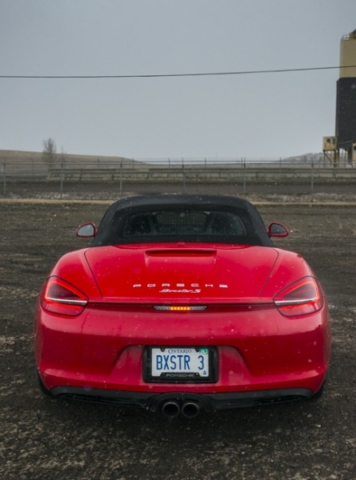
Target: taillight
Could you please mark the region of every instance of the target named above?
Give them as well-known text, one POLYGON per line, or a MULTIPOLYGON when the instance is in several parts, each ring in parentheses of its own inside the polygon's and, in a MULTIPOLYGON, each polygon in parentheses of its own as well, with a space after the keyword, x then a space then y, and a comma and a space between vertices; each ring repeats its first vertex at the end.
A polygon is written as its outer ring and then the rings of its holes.
POLYGON ((274 297, 274 302, 280 313, 286 316, 297 316, 304 315, 316 312, 322 308, 323 304, 323 299, 320 288, 315 278, 311 277, 305 277, 287 287, 274 297))
POLYGON ((75 316, 81 314, 88 302, 88 299, 86 295, 78 289, 66 281, 58 277, 50 277, 45 285, 41 299, 41 305, 45 310, 62 315, 75 316))

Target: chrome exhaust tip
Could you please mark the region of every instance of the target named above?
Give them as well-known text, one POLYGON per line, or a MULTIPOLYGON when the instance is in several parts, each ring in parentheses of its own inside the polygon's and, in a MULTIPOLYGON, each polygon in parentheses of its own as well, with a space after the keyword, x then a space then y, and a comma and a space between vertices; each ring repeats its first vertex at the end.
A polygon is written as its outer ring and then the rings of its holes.
POLYGON ((182 409, 181 411, 183 416, 189 419, 192 419, 196 417, 200 414, 200 406, 195 402, 187 402, 183 404, 182 409))
POLYGON ((174 401, 166 401, 162 406, 161 412, 167 417, 171 419, 176 418, 180 413, 180 406, 178 402, 174 401))

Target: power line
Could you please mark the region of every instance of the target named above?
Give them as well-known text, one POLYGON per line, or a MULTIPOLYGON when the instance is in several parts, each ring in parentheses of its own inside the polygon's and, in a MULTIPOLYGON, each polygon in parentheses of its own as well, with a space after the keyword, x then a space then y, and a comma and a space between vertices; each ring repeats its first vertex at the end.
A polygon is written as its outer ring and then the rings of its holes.
POLYGON ((122 79, 145 78, 161 78, 184 77, 222 76, 237 75, 246 75, 267 74, 280 73, 301 72, 314 71, 338 69, 356 68, 356 65, 351 65, 347 66, 332 66, 312 67, 302 68, 282 69, 260 70, 235 71, 190 73, 154 74, 121 75, 0 75, 0 79, 122 79))

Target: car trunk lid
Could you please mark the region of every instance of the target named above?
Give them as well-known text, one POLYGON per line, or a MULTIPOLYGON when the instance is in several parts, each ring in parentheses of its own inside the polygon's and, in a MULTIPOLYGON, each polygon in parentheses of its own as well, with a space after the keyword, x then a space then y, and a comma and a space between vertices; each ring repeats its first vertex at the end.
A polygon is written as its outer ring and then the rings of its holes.
POLYGON ((155 303, 186 302, 193 303, 240 302, 258 298, 278 256, 277 250, 269 247, 225 245, 198 245, 178 244, 153 247, 149 245, 112 246, 89 248, 85 255, 95 279, 105 301, 130 303, 134 302, 155 303))

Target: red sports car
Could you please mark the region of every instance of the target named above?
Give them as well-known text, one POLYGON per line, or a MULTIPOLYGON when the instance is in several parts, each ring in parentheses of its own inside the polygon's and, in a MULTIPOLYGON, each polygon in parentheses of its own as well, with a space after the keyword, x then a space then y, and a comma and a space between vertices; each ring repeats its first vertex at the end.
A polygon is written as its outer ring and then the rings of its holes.
POLYGON ((323 290, 311 268, 299 254, 274 247, 270 237, 286 237, 289 231, 280 223, 271 223, 267 230, 257 210, 246 200, 224 196, 157 195, 129 198, 117 201, 106 212, 98 229, 90 222, 76 230, 79 237, 94 237, 90 246, 64 255, 55 266, 46 281, 40 294, 35 322, 35 353, 40 384, 43 391, 55 397, 69 397, 143 408, 154 412, 160 411, 171 418, 180 414, 192 418, 200 412, 315 397, 321 394, 327 376, 331 341, 328 306, 323 290))

